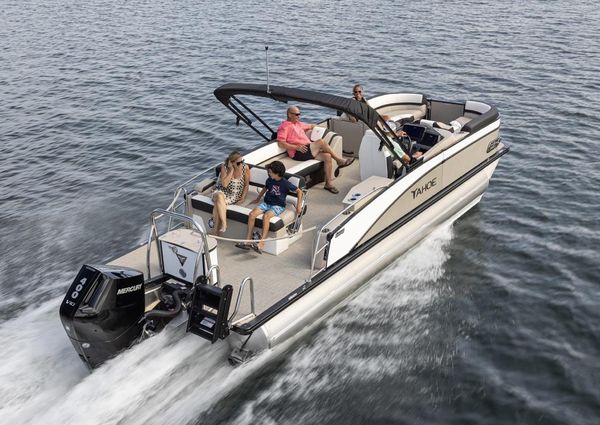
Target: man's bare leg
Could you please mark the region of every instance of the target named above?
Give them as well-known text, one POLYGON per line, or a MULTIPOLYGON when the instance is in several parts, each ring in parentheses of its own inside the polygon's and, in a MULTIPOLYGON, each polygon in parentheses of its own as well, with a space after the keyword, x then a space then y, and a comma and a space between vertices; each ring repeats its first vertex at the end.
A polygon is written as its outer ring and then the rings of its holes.
POLYGON ((321 152, 326 153, 330 155, 339 165, 343 165, 345 163, 345 159, 341 157, 336 155, 335 153, 329 145, 329 144, 322 139, 311 143, 310 146, 312 155, 316 158, 320 151, 321 152))
POLYGON ((332 187, 332 171, 333 167, 332 162, 332 156, 328 153, 318 153, 315 157, 315 159, 322 160, 324 164, 325 184, 326 187, 332 187))

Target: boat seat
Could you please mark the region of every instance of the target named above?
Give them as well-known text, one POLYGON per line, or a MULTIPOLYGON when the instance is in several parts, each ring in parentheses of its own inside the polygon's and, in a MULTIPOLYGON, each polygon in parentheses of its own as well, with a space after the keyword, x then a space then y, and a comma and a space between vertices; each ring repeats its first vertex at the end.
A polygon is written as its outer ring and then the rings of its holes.
POLYGON ((462 131, 457 133, 452 133, 445 137, 434 146, 432 147, 423 154, 423 161, 427 161, 441 153, 465 138, 468 133, 462 131))
POLYGON ((395 121, 402 120, 406 122, 416 121, 425 117, 427 111, 425 95, 420 94, 389 94, 375 97, 368 100, 369 105, 381 115, 388 115, 390 120, 395 121))
MULTIPOLYGON (((451 122, 447 124, 442 122, 422 119, 418 123, 437 130, 444 130, 451 133, 459 132, 463 125, 463 121, 458 119, 450 121, 451 122)), ((463 117, 458 117, 461 118, 463 117)))
MULTIPOLYGON (((258 196, 258 194, 264 187, 268 174, 265 168, 258 166, 251 166, 251 172, 250 185, 245 202, 241 205, 229 205, 227 208, 227 218, 240 223, 247 224, 249 215, 252 209, 258 205, 250 203, 258 196)), ((212 197, 215 181, 211 179, 207 179, 195 185, 197 189, 189 195, 189 203, 192 209, 208 213, 212 215, 214 204, 212 197)), ((287 206, 284 212, 277 216, 271 218, 269 224, 269 232, 277 232, 294 223, 296 216, 295 210, 296 210, 297 197, 295 192, 289 192, 286 200, 287 206)), ((305 181, 303 177, 286 172, 285 176, 291 183, 302 189, 306 187, 305 181)), ((262 214, 256 218, 255 226, 262 229, 263 223, 262 214)))
POLYGON ((360 174, 361 182, 372 176, 378 176, 388 178, 392 178, 394 174, 393 156, 390 153, 386 148, 380 149, 381 140, 374 134, 372 130, 367 130, 361 142, 359 154, 360 160, 359 164, 360 168, 360 174))
MULTIPOLYGON (((280 147, 276 140, 275 140, 244 156, 246 163, 263 167, 275 160, 281 161, 285 166, 288 173, 304 178, 307 188, 324 181, 324 165, 322 160, 297 161, 289 157, 286 149, 280 147)), ((332 131, 327 130, 322 138, 329 144, 332 149, 338 156, 342 156, 342 136, 332 131)), ((338 167, 337 162, 332 161, 334 174, 338 167)))
POLYGON ((342 116, 331 117, 329 121, 329 126, 332 131, 340 135, 343 139, 343 151, 344 155, 349 156, 359 157, 360 144, 365 133, 368 128, 364 122, 360 121, 354 122, 342 116))
MULTIPOLYGON (((227 205, 227 218, 228 222, 227 231, 224 236, 230 238, 245 239, 249 213, 258 205, 252 202, 264 187, 268 176, 267 170, 263 167, 257 166, 252 166, 250 172, 250 186, 244 203, 240 205, 227 205)), ((215 180, 211 179, 206 179, 195 185, 195 190, 187 196, 186 213, 191 216, 199 215, 209 228, 213 229, 212 216, 214 205, 212 198, 215 180)), ((269 220, 269 237, 277 237, 285 235, 287 227, 293 225, 296 219, 296 205, 298 201, 295 192, 290 192, 286 199, 287 207, 279 216, 273 217, 269 220)), ((286 173, 285 178, 302 190, 306 188, 306 183, 303 177, 295 174, 286 173)), ((255 228, 262 229, 263 223, 263 214, 256 217, 255 228)), ((269 252, 274 254, 281 252, 281 245, 289 241, 285 240, 270 249, 278 252, 269 252)), ((305 203, 303 214, 306 213, 307 207, 305 203)), ((269 251, 268 247, 265 251, 269 251)))

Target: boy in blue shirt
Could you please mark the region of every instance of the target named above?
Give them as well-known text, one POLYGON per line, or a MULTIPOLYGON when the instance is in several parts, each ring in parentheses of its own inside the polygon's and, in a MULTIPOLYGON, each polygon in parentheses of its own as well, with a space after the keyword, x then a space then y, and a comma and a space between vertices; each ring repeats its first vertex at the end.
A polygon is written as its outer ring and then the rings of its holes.
POLYGON ((239 248, 247 249, 250 247, 258 253, 262 253, 264 246, 264 239, 268 237, 270 219, 275 216, 279 216, 285 209, 286 205, 286 197, 289 192, 295 191, 297 195, 296 212, 298 215, 301 213, 302 191, 283 177, 285 173, 285 167, 283 163, 279 161, 274 161, 266 167, 269 176, 265 182, 265 186, 254 201, 251 203, 258 203, 265 194, 264 201, 251 211, 249 215, 248 224, 247 240, 251 240, 254 226, 256 218, 263 213, 263 228, 262 237, 258 244, 236 244, 239 248))

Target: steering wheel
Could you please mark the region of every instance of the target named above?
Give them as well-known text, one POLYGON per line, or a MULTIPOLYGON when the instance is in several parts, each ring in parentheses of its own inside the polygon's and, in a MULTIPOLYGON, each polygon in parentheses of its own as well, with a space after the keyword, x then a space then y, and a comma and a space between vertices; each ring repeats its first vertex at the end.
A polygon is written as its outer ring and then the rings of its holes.
POLYGON ((412 157, 413 151, 414 151, 416 146, 416 142, 411 139, 410 136, 406 135, 407 136, 401 136, 401 141, 400 139, 402 149, 410 156, 412 157))

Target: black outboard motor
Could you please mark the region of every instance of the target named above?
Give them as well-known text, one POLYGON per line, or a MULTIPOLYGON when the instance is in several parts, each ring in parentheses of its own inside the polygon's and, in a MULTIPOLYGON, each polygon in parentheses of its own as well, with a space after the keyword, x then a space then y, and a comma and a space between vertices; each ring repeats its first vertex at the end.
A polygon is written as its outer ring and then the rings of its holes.
POLYGON ((69 289, 60 307, 60 317, 66 332, 79 355, 86 365, 91 369, 96 367, 122 350, 129 347, 141 334, 143 329, 143 317, 145 308, 143 272, 133 269, 119 266, 97 265, 84 265, 69 289))

